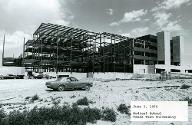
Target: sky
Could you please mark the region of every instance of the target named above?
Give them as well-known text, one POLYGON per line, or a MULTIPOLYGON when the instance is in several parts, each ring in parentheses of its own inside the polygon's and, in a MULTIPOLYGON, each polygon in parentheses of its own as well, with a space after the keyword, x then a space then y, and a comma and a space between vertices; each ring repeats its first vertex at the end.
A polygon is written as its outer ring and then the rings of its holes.
POLYGON ((184 56, 186 64, 192 64, 192 13, 192 0, 0 0, 0 51, 2 51, 3 37, 5 33, 6 39, 5 52, 5 56, 13 56, 17 57, 22 53, 24 38, 25 40, 32 39, 32 35, 41 23, 48 23, 59 24, 74 27, 85 29, 96 32, 107 32, 124 35, 130 37, 136 37, 148 34, 153 34, 154 36, 157 32, 164 31, 170 31, 172 36, 179 35, 183 36, 185 40, 184 44, 185 46, 185 51, 184 56))

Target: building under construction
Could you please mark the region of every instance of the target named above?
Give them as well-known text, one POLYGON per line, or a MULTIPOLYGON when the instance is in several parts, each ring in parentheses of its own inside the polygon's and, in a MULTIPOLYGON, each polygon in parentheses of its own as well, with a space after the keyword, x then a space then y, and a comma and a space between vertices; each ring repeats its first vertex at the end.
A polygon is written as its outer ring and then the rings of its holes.
POLYGON ((25 54, 23 62, 26 68, 33 71, 40 72, 48 72, 52 71, 61 72, 65 71, 88 72, 132 72, 132 67, 133 63, 132 58, 133 58, 132 53, 133 40, 126 37, 114 34, 106 33, 97 33, 77 28, 73 28, 65 26, 49 24, 42 23, 39 27, 33 34, 33 40, 28 40, 25 45, 25 54))
POLYGON ((101 33, 97 33, 86 30, 59 25, 49 24, 42 23, 37 30, 33 33, 33 40, 29 40, 25 43, 25 47, 23 63, 27 70, 38 72, 133 72, 135 64, 144 65, 153 65, 161 63, 165 63, 165 60, 159 60, 160 56, 159 57, 158 51, 162 50, 163 53, 162 47, 158 50, 158 36, 148 35, 141 37, 135 39, 115 34, 107 33, 105 32, 101 33))

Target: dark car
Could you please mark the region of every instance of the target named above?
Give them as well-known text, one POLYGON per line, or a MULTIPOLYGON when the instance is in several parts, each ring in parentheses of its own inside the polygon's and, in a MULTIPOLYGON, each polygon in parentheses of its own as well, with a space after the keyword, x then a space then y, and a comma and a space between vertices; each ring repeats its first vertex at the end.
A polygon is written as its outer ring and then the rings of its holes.
POLYGON ((39 74, 35 76, 36 75, 32 76, 36 79, 42 79, 43 78, 43 74, 39 74))
POLYGON ((11 74, 9 74, 3 77, 5 79, 19 79, 19 77, 15 75, 11 74))
POLYGON ((76 89, 80 89, 89 90, 91 86, 92 88, 93 84, 94 83, 90 82, 83 81, 76 79, 78 78, 72 77, 62 77, 60 78, 56 79, 58 80, 46 82, 47 89, 48 88, 52 88, 50 89, 56 90, 63 91, 67 89, 73 90, 76 89))
POLYGON ((0 79, 4 79, 4 76, 2 75, 0 75, 0 79))

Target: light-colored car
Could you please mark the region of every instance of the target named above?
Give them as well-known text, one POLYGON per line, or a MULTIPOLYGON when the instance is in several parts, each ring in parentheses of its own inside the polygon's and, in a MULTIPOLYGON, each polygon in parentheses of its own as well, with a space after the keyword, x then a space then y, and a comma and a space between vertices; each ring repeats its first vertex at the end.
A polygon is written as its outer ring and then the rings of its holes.
POLYGON ((82 89, 89 90, 91 86, 92 88, 93 84, 92 82, 83 81, 76 79, 78 78, 72 77, 63 77, 61 78, 56 79, 58 80, 46 82, 47 89, 48 88, 52 88, 50 89, 62 91, 69 89, 70 90, 78 89, 82 89))

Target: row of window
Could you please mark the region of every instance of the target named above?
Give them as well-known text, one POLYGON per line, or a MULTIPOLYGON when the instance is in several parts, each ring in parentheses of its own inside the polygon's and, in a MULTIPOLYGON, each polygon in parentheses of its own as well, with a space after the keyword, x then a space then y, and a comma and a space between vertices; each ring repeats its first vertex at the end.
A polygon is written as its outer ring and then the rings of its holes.
POLYGON ((157 54, 153 53, 149 53, 147 52, 143 53, 145 52, 136 51, 135 50, 134 55, 144 56, 151 57, 157 57, 157 54))
POLYGON ((134 62, 134 64, 139 64, 152 65, 156 64, 156 61, 147 60, 143 60, 135 59, 134 62))

